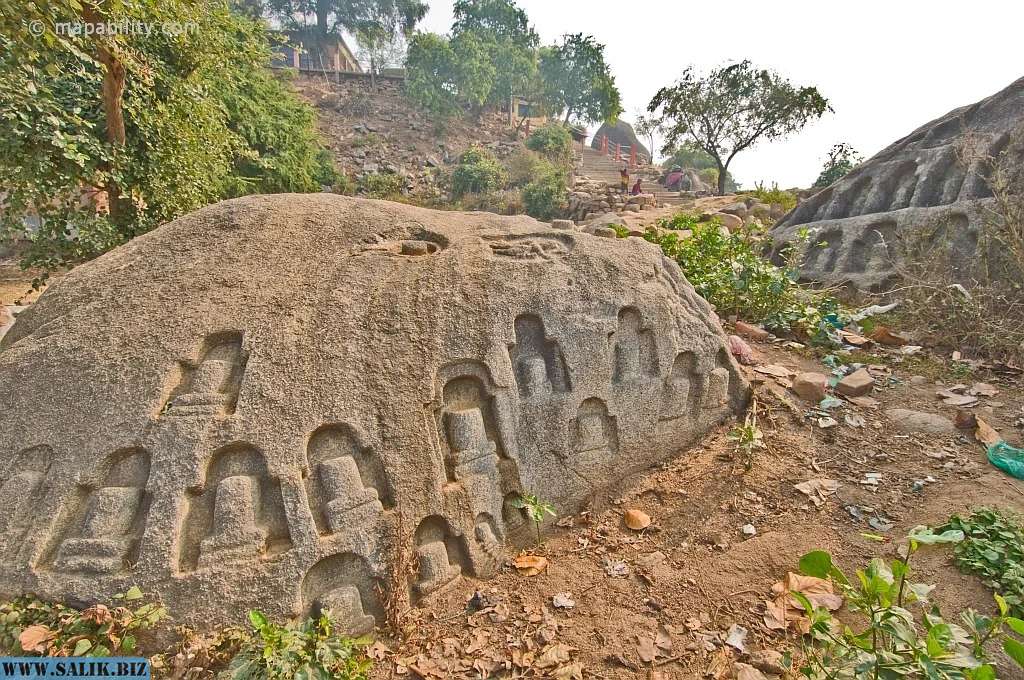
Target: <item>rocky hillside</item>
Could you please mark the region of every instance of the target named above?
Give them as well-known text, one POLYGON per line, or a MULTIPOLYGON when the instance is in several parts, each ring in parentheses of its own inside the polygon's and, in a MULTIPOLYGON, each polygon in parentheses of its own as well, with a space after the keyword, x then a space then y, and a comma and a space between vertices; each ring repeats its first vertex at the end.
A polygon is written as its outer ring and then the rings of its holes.
POLYGON ((402 177, 404 194, 422 196, 437 195, 437 169, 455 162, 461 152, 473 145, 485 146, 500 158, 508 156, 520 144, 501 113, 486 113, 478 120, 453 120, 442 126, 437 124, 429 114, 418 109, 401 93, 401 81, 394 79, 379 79, 373 84, 365 77, 345 79, 338 83, 316 76, 302 75, 293 82, 299 93, 316 108, 318 123, 325 144, 331 151, 340 170, 352 178, 381 173, 395 173, 402 177))

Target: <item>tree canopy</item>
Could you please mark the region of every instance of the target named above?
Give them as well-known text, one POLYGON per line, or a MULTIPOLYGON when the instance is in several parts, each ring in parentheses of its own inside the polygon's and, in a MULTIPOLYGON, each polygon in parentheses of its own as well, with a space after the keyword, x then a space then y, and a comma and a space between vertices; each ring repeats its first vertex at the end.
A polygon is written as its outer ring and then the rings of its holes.
POLYGON ((278 19, 283 27, 293 29, 314 28, 320 35, 339 35, 344 31, 369 40, 381 40, 400 31, 408 35, 427 12, 429 6, 420 0, 267 0, 263 11, 278 19))
POLYGON ((578 33, 563 36, 561 44, 545 48, 540 54, 540 73, 551 109, 564 112, 564 122, 577 121, 588 123, 603 121, 614 121, 622 111, 621 97, 604 57, 605 46, 592 37, 578 33))
POLYGON ((760 141, 780 139, 801 129, 810 121, 819 118, 830 110, 828 101, 815 87, 794 85, 775 72, 755 67, 748 60, 714 69, 702 78, 692 66, 687 68, 677 83, 659 90, 649 104, 648 111, 658 117, 665 132, 665 150, 677 148, 687 139, 714 158, 718 171, 718 192, 724 193, 728 167, 736 155, 760 141))
POLYGON ((848 143, 842 142, 833 146, 829 151, 821 172, 813 185, 814 188, 824 188, 834 183, 846 175, 857 165, 863 161, 863 157, 848 143))
POLYGON ((316 138, 312 111, 268 70, 270 51, 263 25, 229 11, 225 5, 194 0, 111 2, 61 0, 28 8, 44 30, 39 37, 6 32, 0 34, 0 116, 6 131, 0 138, 0 184, 6 192, 0 223, 0 237, 31 239, 27 264, 52 268, 94 256, 165 221, 221 198, 259 191, 315 191, 333 180, 333 168, 316 138), (180 32, 63 36, 54 29, 59 22, 121 20, 187 27, 180 32))

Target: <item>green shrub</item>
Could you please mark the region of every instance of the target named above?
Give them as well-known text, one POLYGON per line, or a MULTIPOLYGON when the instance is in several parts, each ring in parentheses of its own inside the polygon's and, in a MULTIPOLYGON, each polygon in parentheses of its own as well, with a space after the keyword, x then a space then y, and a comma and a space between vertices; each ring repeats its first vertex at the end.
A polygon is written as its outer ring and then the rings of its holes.
POLYGON ((351 639, 337 635, 329 618, 324 613, 317 619, 307 618, 303 623, 282 625, 269 622, 265 615, 258 611, 250 611, 249 618, 255 634, 245 642, 222 677, 226 680, 290 680, 294 678, 352 680, 365 680, 372 663, 358 653, 359 648, 369 643, 369 638, 351 639))
POLYGON ((564 204, 566 199, 567 189, 565 176, 561 173, 556 171, 542 176, 530 182, 523 190, 523 201, 527 214, 539 220, 548 221, 555 218, 564 204))
POLYGON ((519 149, 508 160, 510 185, 517 187, 523 187, 536 179, 557 171, 556 167, 549 161, 536 152, 525 149, 519 149))
POLYGON ((747 321, 760 323, 776 331, 794 331, 808 336, 817 341, 826 342, 832 329, 841 323, 838 318, 839 306, 835 300, 796 283, 797 274, 794 266, 778 267, 763 257, 767 236, 762 232, 743 230, 732 233, 724 232, 716 222, 693 224, 693 216, 683 214, 667 222, 676 225, 673 229, 690 229, 693 235, 682 239, 678 233, 649 231, 645 239, 659 245, 667 256, 675 260, 697 292, 711 303, 722 315, 735 314, 747 321))
POLYGON ((963 532, 965 540, 957 545, 954 551, 955 562, 962 570, 979 575, 987 585, 1004 598, 1014 616, 1024 617, 1024 517, 1014 512, 981 508, 974 511, 967 517, 953 516, 941 530, 957 530, 963 532))
POLYGON ((521 192, 517 189, 504 189, 499 191, 476 194, 467 194, 460 199, 455 207, 464 210, 489 212, 497 214, 508 215, 521 214, 525 211, 521 192))
POLYGON ((774 204, 781 204, 783 209, 788 212, 797 206, 798 198, 794 192, 779 189, 777 184, 774 183, 770 189, 766 188, 763 183, 757 183, 754 190, 747 190, 740 192, 743 195, 753 196, 762 202, 769 205, 774 204))
POLYGON ((719 172, 716 168, 706 168, 699 170, 698 175, 703 182, 713 187, 717 187, 719 172))
POLYGON ((504 187, 508 181, 508 174, 504 168, 491 153, 478 147, 471 147, 460 156, 458 164, 452 173, 452 192, 454 197, 458 198, 469 193, 483 193, 496 191, 504 187))
POLYGON ((661 229, 680 230, 693 230, 700 222, 700 216, 696 214, 684 212, 678 212, 670 218, 659 220, 658 225, 661 229))
POLYGON ((1024 634, 1024 620, 1008 616, 1008 604, 997 595, 998 613, 990 617, 968 608, 959 615, 959 623, 944 619, 937 605, 929 600, 935 586, 911 581, 910 560, 921 545, 955 543, 964 538, 958 530, 939 533, 919 525, 909 534, 907 544, 899 554, 906 557, 888 562, 876 557, 851 580, 835 565, 827 551, 813 551, 800 559, 800 570, 804 575, 831 582, 843 597, 852 616, 837 620, 826 606, 815 606, 811 599, 822 602, 822 595, 791 590, 789 594, 807 613, 811 645, 802 637, 803 662, 799 669, 799 676, 812 680, 841 678, 853 680, 905 679, 910 680, 996 680, 996 667, 989 663, 986 643, 1002 642, 1003 649, 1019 666, 1024 665, 1024 644, 1008 633, 1024 634))
POLYGON ((95 604, 81 611, 60 603, 40 601, 30 596, 25 596, 0 604, 0 655, 80 656, 95 657, 117 655, 136 655, 136 633, 152 628, 165 618, 167 610, 159 604, 143 602, 144 595, 136 586, 126 593, 113 596, 116 605, 95 604))
POLYGON ((572 138, 567 128, 559 123, 550 123, 533 131, 525 143, 527 148, 543 155, 547 158, 559 162, 566 162, 572 155, 572 138))
POLYGON ((373 198, 388 199, 400 195, 403 187, 403 181, 400 175, 393 173, 373 173, 365 176, 360 179, 358 185, 360 191, 373 198))

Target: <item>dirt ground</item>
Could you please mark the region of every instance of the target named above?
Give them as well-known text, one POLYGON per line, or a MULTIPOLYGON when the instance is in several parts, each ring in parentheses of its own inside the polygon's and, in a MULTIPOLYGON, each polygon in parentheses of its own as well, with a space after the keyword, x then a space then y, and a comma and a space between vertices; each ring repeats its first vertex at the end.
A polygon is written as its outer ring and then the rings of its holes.
MULTIPOLYGON (((826 549, 849 575, 875 556, 894 557, 898 543, 914 525, 941 523, 951 515, 982 505, 1022 509, 1024 485, 992 467, 969 430, 944 438, 894 432, 884 414, 887 408, 906 408, 954 417, 957 409, 943 405, 934 395, 939 385, 985 380, 1000 390, 972 409, 1018 446, 1022 431, 1014 426, 1023 406, 1021 377, 980 372, 967 376, 953 375, 941 360, 914 357, 903 362, 896 352, 859 359, 866 364, 886 359, 891 373, 876 379, 877 408, 845 405, 831 413, 840 424, 825 430, 804 413, 809 407, 769 377, 745 368, 755 382, 766 446, 746 473, 738 460, 726 426, 674 460, 624 482, 609 505, 552 523, 543 543, 530 552, 547 557, 549 567, 537 576, 525 576, 509 565, 491 582, 463 579, 403 617, 405 639, 382 640, 371 649, 378 661, 374 677, 487 677, 492 671, 507 677, 694 678, 727 674, 732 663, 746 657, 723 643, 734 623, 747 629, 746 651, 792 649, 795 640, 766 627, 763 614, 772 587, 811 549, 826 549), (793 486, 818 477, 839 481, 838 491, 818 507, 793 486), (637 533, 624 527, 623 512, 636 507, 654 520, 649 529, 637 533), (637 644, 656 640, 657 659, 645 664, 637 644), (556 594, 574 601, 572 609, 553 606, 556 594), (868 472, 881 474, 877 487, 863 483, 868 472), (856 428, 845 422, 847 416, 862 416, 865 424, 856 428), (864 532, 886 536, 884 544, 863 537, 864 532), (740 528, 752 524, 757 534, 746 539, 740 528)), ((935 598, 948 614, 971 607, 988 612, 995 610, 991 594, 976 578, 961 574, 951 562, 949 549, 936 545, 914 556, 918 580, 938 584, 935 598)), ((777 343, 753 344, 759 363, 828 373, 820 359, 806 350, 785 350, 777 343)), ((999 677, 1019 677, 1003 662, 999 677)))

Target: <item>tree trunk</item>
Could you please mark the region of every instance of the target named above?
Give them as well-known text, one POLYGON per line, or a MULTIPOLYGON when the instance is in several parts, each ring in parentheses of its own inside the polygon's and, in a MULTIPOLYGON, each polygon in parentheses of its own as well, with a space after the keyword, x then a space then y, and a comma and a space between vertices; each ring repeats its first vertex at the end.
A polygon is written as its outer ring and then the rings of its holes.
MULTIPOLYGON (((99 39, 97 43, 97 56, 104 69, 102 85, 102 96, 104 113, 106 121, 106 140, 115 148, 123 147, 126 142, 126 132, 123 111, 123 96, 125 85, 125 68, 108 46, 99 39)), ((107 194, 110 220, 117 222, 124 216, 125 210, 120 188, 112 178, 104 188, 107 194)))
POLYGON ((329 9, 330 5, 326 0, 320 0, 316 3, 315 12, 318 32, 322 36, 326 36, 328 33, 329 9))
POLYGON ((718 173, 717 192, 720 196, 725 194, 726 181, 727 175, 727 165, 723 165, 716 157, 716 163, 718 166, 718 173))

